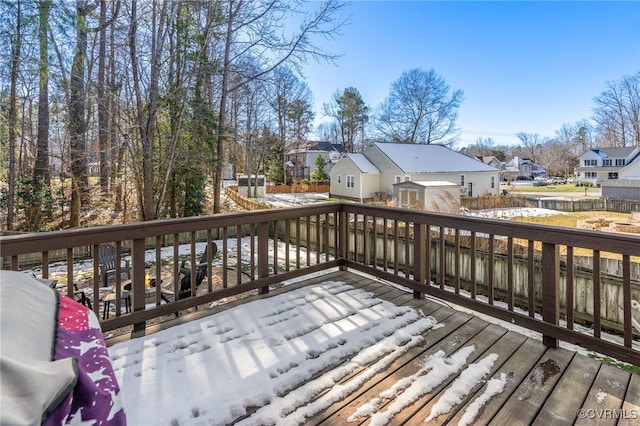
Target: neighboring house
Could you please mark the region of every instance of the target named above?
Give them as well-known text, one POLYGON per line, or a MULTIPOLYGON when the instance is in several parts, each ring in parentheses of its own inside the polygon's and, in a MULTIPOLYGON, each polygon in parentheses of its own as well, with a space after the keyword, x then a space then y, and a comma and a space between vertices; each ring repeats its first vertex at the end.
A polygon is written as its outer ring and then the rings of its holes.
POLYGON ((504 180, 514 180, 518 177, 525 177, 534 179, 537 178, 547 178, 547 172, 541 165, 529 158, 523 158, 516 156, 506 164, 504 176, 504 180), (517 170, 518 174, 514 177, 514 175, 517 170))
POLYGON ((597 148, 588 150, 579 157, 579 165, 575 170, 575 180, 579 183, 589 183, 598 184, 610 180, 616 180, 621 178, 620 173, 624 167, 631 164, 640 154, 640 147, 614 147, 612 148, 597 148))
POLYGON ((483 163, 496 168, 500 170, 504 168, 505 167, 505 163, 501 162, 497 157, 493 156, 480 156, 475 158, 483 162, 483 163))
POLYGON ((330 192, 332 196, 364 202, 394 196, 397 187, 393 185, 409 181, 416 182, 448 182, 456 185, 459 194, 469 196, 478 196, 486 194, 498 195, 499 189, 499 170, 486 164, 441 145, 374 143, 361 154, 346 154, 330 171, 331 183, 330 192))
POLYGON ((285 162, 294 180, 310 179, 316 168, 315 160, 318 156, 322 156, 326 162, 325 172, 329 173, 334 164, 339 160, 344 152, 344 147, 340 144, 334 144, 324 141, 311 141, 300 143, 288 150, 285 155, 285 162))
POLYGON ((330 172, 330 196, 335 196, 348 199, 356 200, 361 202, 375 200, 386 199, 386 193, 380 191, 380 179, 382 175, 381 171, 373 164, 368 160, 364 154, 356 153, 347 153, 334 166, 330 172))
POLYGON ((638 155, 628 164, 618 170, 618 179, 608 179, 602 182, 602 198, 629 200, 636 200, 640 201, 640 155, 638 155))

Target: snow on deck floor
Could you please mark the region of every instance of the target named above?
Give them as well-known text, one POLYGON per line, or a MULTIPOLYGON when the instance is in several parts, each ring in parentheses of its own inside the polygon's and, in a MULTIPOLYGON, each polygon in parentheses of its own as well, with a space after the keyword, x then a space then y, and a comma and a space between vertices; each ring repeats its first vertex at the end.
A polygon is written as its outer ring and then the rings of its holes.
MULTIPOLYGON (((186 324, 112 346, 109 351, 121 390, 129 424, 164 425, 228 424, 254 411, 237 425, 285 425, 304 424, 305 420, 359 389, 366 382, 412 348, 424 343, 423 333, 441 326, 434 318, 424 316, 414 308, 397 306, 370 293, 338 281, 327 281, 317 285, 305 287, 265 299, 250 302, 186 324), (360 372, 345 382, 340 382, 356 371, 360 372)), ((383 397, 392 399, 398 390, 405 389, 393 404, 394 410, 377 413, 374 404, 354 409, 354 419, 371 416, 375 424, 389 419, 414 396, 418 396, 437 386, 452 374, 459 374, 454 390, 434 408, 433 417, 449 411, 459 398, 483 380, 495 356, 489 355, 479 363, 466 365, 467 356, 475 350, 472 344, 447 358, 442 352, 425 357, 420 373, 399 380, 383 397)), ((479 409, 491 396, 484 395, 475 405, 479 409)))

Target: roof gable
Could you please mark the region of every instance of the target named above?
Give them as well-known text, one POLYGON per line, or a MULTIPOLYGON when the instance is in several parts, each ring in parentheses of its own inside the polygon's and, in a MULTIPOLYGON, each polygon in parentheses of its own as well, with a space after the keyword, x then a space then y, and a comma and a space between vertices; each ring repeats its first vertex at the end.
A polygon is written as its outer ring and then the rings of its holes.
POLYGON ((349 153, 344 156, 349 160, 363 173, 374 173, 379 174, 380 170, 372 163, 362 154, 356 153, 349 153))
POLYGON ((405 173, 435 173, 458 172, 495 172, 500 171, 496 168, 485 164, 478 160, 452 150, 442 145, 425 144, 374 143, 369 149, 373 147, 378 149, 394 163, 401 170, 405 173))

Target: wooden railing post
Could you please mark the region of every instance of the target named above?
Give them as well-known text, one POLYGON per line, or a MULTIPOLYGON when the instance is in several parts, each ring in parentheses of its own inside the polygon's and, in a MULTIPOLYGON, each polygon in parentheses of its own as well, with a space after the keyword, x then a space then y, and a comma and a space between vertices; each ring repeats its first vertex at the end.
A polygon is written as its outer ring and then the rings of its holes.
MULTIPOLYGON (((257 224, 257 236, 258 240, 257 247, 257 251, 258 257, 257 261, 258 265, 258 274, 259 278, 265 278, 269 276, 269 251, 268 242, 269 244, 268 226, 268 222, 261 222, 257 224)), ((269 291, 269 286, 260 287, 259 294, 267 294, 269 291)))
MULTIPOLYGON (((143 311, 145 310, 146 295, 145 286, 145 238, 139 238, 132 241, 132 251, 131 255, 132 259, 132 272, 131 276, 132 280, 132 290, 133 294, 132 307, 134 312, 143 311)), ((145 321, 133 324, 133 335, 144 334, 146 323, 145 321)))
MULTIPOLYGON (((542 311, 543 321, 557 326, 559 323, 560 301, 559 280, 560 282, 559 253, 559 248, 557 244, 549 243, 543 243, 542 248, 542 311)), ((559 344, 558 339, 547 335, 543 334, 543 342, 547 347, 558 348, 559 344)))

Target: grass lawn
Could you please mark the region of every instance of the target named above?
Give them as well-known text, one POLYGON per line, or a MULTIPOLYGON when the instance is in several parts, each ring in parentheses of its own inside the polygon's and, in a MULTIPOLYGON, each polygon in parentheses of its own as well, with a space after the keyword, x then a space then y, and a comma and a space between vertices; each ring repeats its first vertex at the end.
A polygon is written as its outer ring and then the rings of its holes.
POLYGON ((547 194, 551 196, 555 194, 575 194, 575 196, 600 196, 601 192, 601 188, 578 186, 575 184, 566 184, 542 186, 524 185, 511 185, 501 184, 499 189, 514 193, 528 193, 547 194))
MULTIPOLYGON (((571 228, 576 228, 577 222, 581 220, 601 218, 621 223, 628 223, 630 220, 630 213, 622 213, 602 211, 583 211, 581 212, 570 212, 566 214, 561 214, 542 217, 519 217, 511 219, 517 221, 551 226, 555 226, 571 228)), ((577 255, 590 256, 593 254, 591 250, 580 248, 576 248, 574 252, 577 255)), ((621 259, 621 255, 615 253, 601 252, 602 258, 608 258, 621 259)), ((640 257, 633 256, 631 260, 635 262, 640 262, 640 257)), ((560 254, 566 254, 566 247, 562 246, 560 250, 560 254)), ((541 250, 541 244, 536 241, 536 248, 541 250)), ((609 231, 603 231, 603 237, 610 233, 609 231)), ((640 235, 638 234, 627 234, 630 235, 640 235)), ((525 244, 524 241, 519 243, 525 244)))

